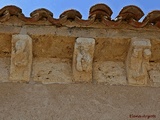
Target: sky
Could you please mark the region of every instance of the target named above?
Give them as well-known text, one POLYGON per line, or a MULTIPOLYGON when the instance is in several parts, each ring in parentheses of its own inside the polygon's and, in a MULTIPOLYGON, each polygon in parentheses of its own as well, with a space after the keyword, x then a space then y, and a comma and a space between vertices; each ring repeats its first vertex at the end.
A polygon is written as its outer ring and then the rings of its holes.
POLYGON ((81 13, 83 17, 81 18, 86 19, 88 18, 88 16, 90 7, 98 3, 103 3, 107 5, 111 8, 113 12, 112 19, 113 19, 118 15, 120 11, 124 6, 131 5, 135 5, 141 8, 145 14, 145 16, 150 12, 154 10, 160 10, 160 0, 0 0, 0 8, 1 8, 7 5, 15 5, 21 8, 25 16, 29 17, 31 12, 39 8, 45 8, 49 10, 54 13, 54 18, 59 18, 59 15, 66 10, 72 9, 76 9, 77 10, 81 13))

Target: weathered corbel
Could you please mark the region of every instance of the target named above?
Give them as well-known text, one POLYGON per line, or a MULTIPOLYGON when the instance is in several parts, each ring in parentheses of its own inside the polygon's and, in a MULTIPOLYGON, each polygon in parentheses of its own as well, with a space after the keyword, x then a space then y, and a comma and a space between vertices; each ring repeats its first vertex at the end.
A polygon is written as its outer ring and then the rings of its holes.
POLYGON ((18 35, 12 35, 12 49, 11 58, 10 75, 10 79, 11 81, 22 82, 20 81, 28 82, 30 79, 31 70, 32 60, 32 40, 30 36, 28 35, 16 34, 18 35))
POLYGON ((91 82, 92 80, 92 66, 94 51, 95 43, 95 39, 91 38, 77 38, 75 43, 73 57, 72 67, 74 79, 75 82, 91 82))
POLYGON ((151 56, 151 45, 150 40, 146 39, 136 38, 132 38, 130 45, 130 46, 126 60, 126 68, 128 83, 132 85, 147 85, 148 79, 149 75, 148 77, 149 64, 149 60, 151 56))

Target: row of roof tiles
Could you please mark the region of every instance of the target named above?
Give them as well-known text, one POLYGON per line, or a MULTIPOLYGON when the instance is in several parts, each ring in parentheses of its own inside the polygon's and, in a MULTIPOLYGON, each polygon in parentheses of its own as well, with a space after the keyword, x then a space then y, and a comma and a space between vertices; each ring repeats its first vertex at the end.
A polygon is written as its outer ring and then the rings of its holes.
POLYGON ((113 13, 110 7, 105 4, 97 4, 93 6, 92 6, 89 11, 89 16, 87 20, 82 19, 82 16, 80 12, 76 10, 73 9, 65 11, 60 15, 58 19, 54 18, 52 12, 44 8, 38 9, 30 13, 30 17, 26 17, 22 12, 22 9, 16 6, 10 5, 11 6, 6 6, 1 9, 0 10, 0 21, 1 23, 9 20, 11 16, 16 16, 20 19, 25 22, 36 22, 42 20, 47 20, 54 25, 59 26, 63 25, 67 20, 75 21, 77 23, 81 25, 88 26, 92 24, 97 20, 104 24, 106 26, 117 26, 123 21, 127 22, 130 25, 137 28, 141 28, 149 24, 152 25, 156 26, 160 28, 160 10, 155 10, 151 12, 146 16, 145 17, 142 22, 139 22, 140 19, 144 16, 144 12, 138 7, 133 5, 126 6, 121 10, 119 14, 114 20, 112 19, 111 18, 112 13, 113 13))

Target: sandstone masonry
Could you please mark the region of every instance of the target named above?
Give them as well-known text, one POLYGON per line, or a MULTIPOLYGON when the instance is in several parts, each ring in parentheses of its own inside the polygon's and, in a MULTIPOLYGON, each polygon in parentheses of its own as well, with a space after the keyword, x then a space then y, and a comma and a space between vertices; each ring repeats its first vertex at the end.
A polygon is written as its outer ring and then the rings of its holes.
POLYGON ((135 6, 127 6, 123 8, 115 20, 111 20, 112 11, 106 4, 98 4, 90 8, 88 20, 83 20, 81 14, 75 10, 68 10, 61 14, 59 19, 53 18, 53 13, 45 9, 39 9, 32 12, 29 18, 24 16, 21 9, 15 6, 8 6, 0 9, 0 82, 15 82, 38 83, 48 84, 55 83, 61 83, 65 84, 74 83, 89 83, 98 84, 121 85, 144 86, 160 87, 160 33, 159 15, 159 11, 154 11, 148 14, 142 22, 137 21, 144 15, 142 10, 135 6))

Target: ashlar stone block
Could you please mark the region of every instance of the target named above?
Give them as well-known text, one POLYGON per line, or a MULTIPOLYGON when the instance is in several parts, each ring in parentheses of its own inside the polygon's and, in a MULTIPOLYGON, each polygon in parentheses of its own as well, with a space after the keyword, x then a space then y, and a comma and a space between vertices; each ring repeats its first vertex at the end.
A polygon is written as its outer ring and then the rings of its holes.
POLYGON ((129 84, 134 85, 146 85, 148 82, 148 72, 150 64, 149 63, 149 59, 151 56, 151 45, 150 40, 146 39, 136 38, 136 37, 131 39, 130 47, 128 53, 126 61, 126 65, 127 79, 129 84))
POLYGON ((10 58, 6 57, 7 58, 0 58, 0 83, 3 82, 9 82, 9 78, 8 80, 9 76, 10 62, 10 58))
POLYGON ((160 63, 156 63, 154 62, 150 64, 151 68, 150 66, 149 76, 150 76, 151 85, 156 87, 160 87, 160 63))
POLYGON ((13 81, 22 82, 20 81, 28 82, 30 79, 31 70, 32 60, 32 40, 30 36, 28 35, 16 34, 18 35, 12 35, 12 49, 11 58, 10 75, 10 80, 13 81))
POLYGON ((74 79, 75 82, 91 82, 92 80, 92 69, 93 57, 95 46, 95 39, 91 38, 77 38, 75 43, 73 57, 72 67, 74 79))
POLYGON ((125 66, 123 62, 107 61, 97 61, 99 62, 94 62, 93 67, 94 65, 93 70, 93 80, 98 83, 102 83, 112 85, 126 85, 127 81, 126 80, 126 75, 125 66))
POLYGON ((44 84, 49 84, 56 83, 65 84, 72 83, 73 79, 71 65, 71 60, 69 59, 50 58, 34 58, 33 63, 32 78, 34 82, 42 82, 44 84))

